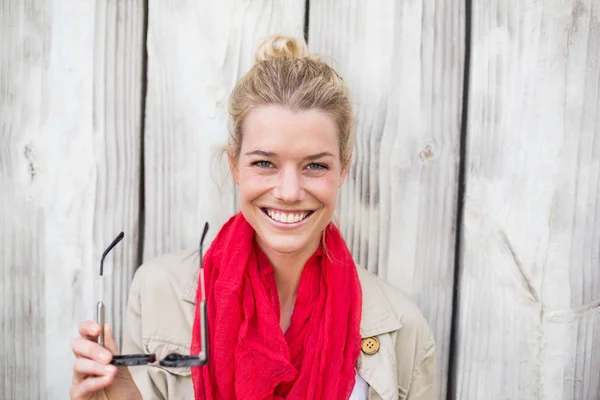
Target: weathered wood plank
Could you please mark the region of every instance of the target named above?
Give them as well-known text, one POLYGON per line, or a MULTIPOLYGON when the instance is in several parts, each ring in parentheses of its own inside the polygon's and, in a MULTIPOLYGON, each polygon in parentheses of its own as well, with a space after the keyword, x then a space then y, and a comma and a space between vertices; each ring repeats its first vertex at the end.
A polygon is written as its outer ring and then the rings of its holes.
POLYGON ((423 311, 434 331, 438 348, 440 385, 439 398, 445 398, 452 306, 456 198, 458 169, 463 68, 465 12, 463 2, 429 1, 398 2, 391 0, 364 2, 353 0, 341 4, 322 1, 312 1, 310 5, 309 44, 311 50, 331 55, 339 72, 350 85, 358 116, 356 150, 351 172, 340 196, 338 217, 344 234, 358 262, 411 295, 423 311))
POLYGON ((587 400, 600 399, 600 206, 600 5, 599 1, 521 2, 488 1, 484 3, 473 2, 472 60, 469 99, 468 157, 466 183, 464 234, 460 288, 456 397, 462 399, 542 399, 587 400))
POLYGON ((107 278, 105 300, 110 321, 119 328, 126 288, 136 263, 138 243, 138 211, 143 34, 143 1, 70 2, 62 0, 17 2, 10 0, 0 0, 0 194, 0 264, 2 312, 0 350, 2 367, 0 393, 7 399, 51 399, 68 397, 73 358, 70 354, 71 341, 80 320, 95 318, 95 303, 99 297, 98 270, 100 255, 104 248, 121 229, 127 233, 125 241, 106 264, 107 278))
POLYGON ((218 229, 236 210, 234 186, 228 174, 226 156, 218 157, 219 150, 227 143, 227 99, 235 83, 251 66, 255 48, 265 36, 276 33, 302 35, 304 16, 304 0, 291 0, 275 2, 248 2, 240 0, 229 0, 224 2, 179 0, 151 0, 149 10, 148 47, 148 87, 145 135, 145 228, 144 259, 163 253, 196 246, 204 223, 207 219, 212 226, 207 239, 212 240, 218 229))
POLYGON ((94 231, 94 245, 98 245, 96 259, 100 261, 101 253, 121 230, 126 234, 124 240, 105 262, 104 296, 108 316, 120 343, 123 311, 125 311, 130 281, 140 261, 140 202, 142 135, 143 118, 142 114, 145 59, 146 9, 145 0, 124 1, 110 0, 97 3, 95 21, 94 72, 94 114, 95 158, 100 161, 96 173, 96 189, 94 231))

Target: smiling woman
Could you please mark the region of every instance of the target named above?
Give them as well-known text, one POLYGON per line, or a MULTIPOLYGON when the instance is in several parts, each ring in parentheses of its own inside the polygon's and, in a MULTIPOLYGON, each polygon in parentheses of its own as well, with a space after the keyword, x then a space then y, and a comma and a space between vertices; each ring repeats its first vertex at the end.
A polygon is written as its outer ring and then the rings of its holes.
POLYGON ((419 310, 408 298, 354 263, 351 253, 332 220, 339 191, 347 175, 353 144, 353 112, 347 88, 335 71, 325 63, 309 55, 305 42, 292 38, 277 36, 266 39, 256 52, 256 64, 234 87, 229 103, 231 136, 226 148, 231 172, 239 191, 241 211, 222 226, 203 259, 202 271, 193 252, 169 254, 146 263, 137 271, 131 286, 123 349, 126 354, 153 353, 159 360, 172 353, 197 355, 202 349, 201 302, 205 288, 208 328, 208 365, 184 369, 153 365, 116 370, 110 363, 111 355, 118 352, 110 331, 105 332, 107 350, 94 342, 102 327, 90 321, 80 325, 80 337, 73 342, 75 360, 72 399, 112 398, 279 399, 400 399, 422 400, 435 398, 434 345, 429 328, 419 310))
MULTIPOLYGON (((332 218, 339 188, 342 184, 346 175, 346 166, 341 165, 337 127, 327 113, 317 109, 294 111, 274 105, 256 107, 246 117, 244 136, 240 150, 241 156, 229 156, 234 179, 239 188, 241 210, 248 222, 253 226, 260 246, 272 260, 284 257, 288 260, 273 261, 275 265, 282 264, 289 265, 290 261, 306 259, 318 248, 320 235, 332 218)), ((303 266, 296 266, 299 272, 303 266)))

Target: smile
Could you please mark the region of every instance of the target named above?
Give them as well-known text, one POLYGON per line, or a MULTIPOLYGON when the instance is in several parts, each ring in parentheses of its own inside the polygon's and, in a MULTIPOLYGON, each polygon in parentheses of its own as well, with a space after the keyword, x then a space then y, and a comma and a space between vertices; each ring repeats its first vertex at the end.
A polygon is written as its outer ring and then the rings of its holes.
POLYGON ((295 224, 304 221, 314 213, 314 210, 285 212, 280 210, 274 210, 267 208, 261 208, 264 214, 265 214, 272 220, 280 223, 287 224, 295 224))

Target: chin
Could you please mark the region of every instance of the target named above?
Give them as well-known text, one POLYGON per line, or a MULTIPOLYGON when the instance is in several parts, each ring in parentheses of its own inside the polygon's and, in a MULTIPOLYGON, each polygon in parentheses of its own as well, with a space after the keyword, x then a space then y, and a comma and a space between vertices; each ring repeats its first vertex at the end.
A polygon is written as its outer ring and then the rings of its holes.
POLYGON ((271 233, 262 234, 259 234, 264 245, 265 245, 271 250, 281 254, 291 254, 296 253, 301 251, 309 246, 309 240, 302 240, 305 238, 291 237, 287 235, 279 235, 271 233))

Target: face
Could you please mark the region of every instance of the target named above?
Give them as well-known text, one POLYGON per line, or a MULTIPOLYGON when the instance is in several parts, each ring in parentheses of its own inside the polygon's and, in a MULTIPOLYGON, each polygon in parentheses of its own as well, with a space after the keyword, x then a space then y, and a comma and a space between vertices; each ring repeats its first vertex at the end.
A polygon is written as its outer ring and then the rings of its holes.
POLYGON ((296 112, 274 106, 262 106, 251 111, 246 117, 241 150, 238 160, 230 159, 232 174, 238 186, 242 213, 255 230, 259 243, 264 250, 280 253, 292 253, 316 250, 323 230, 332 219, 339 189, 346 175, 346 170, 342 170, 337 129, 333 118, 321 111, 313 110, 296 112))

